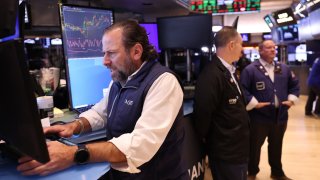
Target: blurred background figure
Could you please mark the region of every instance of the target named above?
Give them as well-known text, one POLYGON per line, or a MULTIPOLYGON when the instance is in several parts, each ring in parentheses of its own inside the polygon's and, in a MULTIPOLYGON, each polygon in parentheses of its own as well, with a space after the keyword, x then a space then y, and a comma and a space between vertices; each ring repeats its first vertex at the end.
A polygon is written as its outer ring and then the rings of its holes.
POLYGON ((243 50, 241 51, 242 55, 236 63, 236 73, 239 78, 240 76, 240 75, 242 71, 245 67, 251 63, 250 59, 247 58, 246 55, 243 50))
POLYGON ((317 58, 314 62, 308 78, 308 84, 309 90, 308 99, 306 103, 305 110, 305 115, 308 116, 313 116, 320 117, 320 74, 320 58, 317 58), (314 101, 316 100, 316 104, 313 113, 312 113, 314 101))

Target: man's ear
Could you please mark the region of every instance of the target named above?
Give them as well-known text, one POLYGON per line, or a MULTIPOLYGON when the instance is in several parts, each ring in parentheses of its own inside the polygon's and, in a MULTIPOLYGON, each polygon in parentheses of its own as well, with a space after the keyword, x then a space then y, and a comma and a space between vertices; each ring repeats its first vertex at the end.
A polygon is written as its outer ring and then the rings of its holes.
POLYGON ((136 43, 131 49, 131 56, 134 60, 138 60, 141 59, 142 55, 143 49, 142 45, 140 43, 136 43))
POLYGON ((235 45, 235 40, 234 42, 233 40, 229 42, 228 45, 229 49, 232 50, 233 50, 233 49, 235 45))

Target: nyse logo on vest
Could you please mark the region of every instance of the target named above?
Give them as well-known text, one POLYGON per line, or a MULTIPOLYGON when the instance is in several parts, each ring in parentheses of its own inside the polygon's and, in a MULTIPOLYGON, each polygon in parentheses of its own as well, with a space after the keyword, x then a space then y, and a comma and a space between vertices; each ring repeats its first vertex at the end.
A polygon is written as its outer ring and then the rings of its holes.
POLYGON ((237 102, 237 98, 233 99, 229 99, 229 104, 236 104, 237 102))
POLYGON ((133 105, 133 101, 131 100, 129 100, 125 99, 125 104, 129 105, 129 106, 133 105))

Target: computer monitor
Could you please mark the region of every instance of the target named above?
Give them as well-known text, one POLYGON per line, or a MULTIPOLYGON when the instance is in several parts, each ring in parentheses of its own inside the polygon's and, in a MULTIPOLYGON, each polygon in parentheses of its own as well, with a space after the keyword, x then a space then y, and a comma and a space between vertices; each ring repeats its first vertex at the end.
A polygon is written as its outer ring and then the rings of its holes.
POLYGON ((25 14, 24 15, 25 11, 26 4, 23 0, 19 0, 19 4, 17 3, 18 1, 12 0, 14 1, 5 0, 0 9, 0 43, 1 42, 7 41, 20 38, 21 37, 23 37, 24 33, 23 31, 25 26, 26 26, 24 22, 25 14), (15 25, 13 27, 9 28, 11 25, 15 25), (12 18, 12 21, 8 22, 5 21, 11 20, 12 18), (2 21, 1 22, 2 18, 4 18, 4 21, 2 21), (8 7, 5 6, 7 5, 8 7))
POLYGON ((3 0, 2 2, 1 0, 0 13, 0 38, 6 37, 14 34, 15 32, 15 26, 16 14, 18 10, 18 0, 3 0))
POLYGON ((262 33, 262 40, 272 40, 273 38, 271 33, 262 33))
POLYGON ((37 104, 30 77, 26 64, 24 55, 23 40, 12 40, 0 43, 0 55, 1 59, 0 74, 0 80, 2 84, 0 95, 1 102, 0 103, 0 139, 5 141, 7 147, 9 147, 20 155, 26 155, 31 157, 42 163, 49 162, 49 157, 47 147, 37 108, 37 104))
POLYGON ((139 25, 145 28, 148 35, 148 37, 150 44, 152 44, 155 48, 158 53, 162 52, 161 51, 159 48, 158 40, 158 36, 157 25, 156 23, 140 23, 139 25))
POLYGON ((251 38, 251 35, 248 33, 242 33, 240 34, 244 43, 246 43, 250 42, 251 38))
POLYGON ((293 44, 288 44, 287 46, 288 58, 288 62, 297 62, 295 61, 301 62, 305 62, 307 61, 307 57, 306 44, 304 43, 299 43, 295 44, 291 43, 293 44))
POLYGON ((295 42, 299 42, 299 39, 298 34, 299 36, 298 28, 299 30, 298 25, 287 25, 289 26, 285 26, 277 27, 278 37, 279 35, 279 40, 282 42, 291 41, 295 42))
POLYGON ((200 48, 204 46, 207 47, 212 47, 213 41, 212 34, 213 36, 212 29, 212 15, 189 15, 187 16, 165 17, 157 18, 158 29, 159 45, 161 49, 188 48, 190 49, 195 48, 200 48))
POLYGON ((64 4, 60 6, 60 13, 62 33, 62 43, 63 43, 66 66, 67 85, 69 90, 70 108, 73 109, 82 108, 96 104, 103 96, 103 89, 107 88, 111 80, 110 72, 103 64, 102 41, 102 36, 106 28, 113 24, 113 11, 108 9, 104 9, 70 5, 64 4))
POLYGON ((290 7, 288 8, 287 8, 273 12, 272 14, 273 18, 275 21, 278 27, 279 26, 284 26, 293 25, 297 24, 297 21, 294 15, 293 11, 291 7, 290 7))
POLYGON ((275 27, 275 23, 273 17, 270 17, 272 16, 268 14, 264 16, 264 20, 266 24, 267 24, 270 29, 274 28, 275 27))
POLYGON ((16 22, 15 25, 15 29, 14 34, 1 38, 0 37, 0 42, 2 42, 14 39, 19 38, 20 34, 19 33, 19 26, 18 15, 15 21, 16 22))

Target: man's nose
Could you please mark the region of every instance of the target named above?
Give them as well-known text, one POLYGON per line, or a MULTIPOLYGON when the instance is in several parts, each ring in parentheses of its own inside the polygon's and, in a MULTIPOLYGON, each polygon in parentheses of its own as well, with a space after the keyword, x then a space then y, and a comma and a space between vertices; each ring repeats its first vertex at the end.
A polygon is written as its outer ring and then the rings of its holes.
POLYGON ((110 58, 106 55, 105 54, 103 64, 108 67, 112 66, 111 65, 111 61, 110 58))

